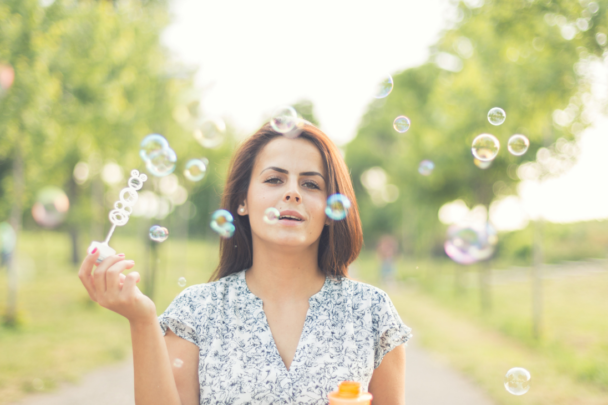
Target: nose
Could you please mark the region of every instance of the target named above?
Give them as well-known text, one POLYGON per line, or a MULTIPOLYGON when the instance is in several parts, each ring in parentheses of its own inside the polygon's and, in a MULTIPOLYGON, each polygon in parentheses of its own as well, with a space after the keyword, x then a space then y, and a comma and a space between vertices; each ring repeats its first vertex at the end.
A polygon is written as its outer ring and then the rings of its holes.
POLYGON ((284 194, 283 201, 286 202, 291 202, 300 203, 301 201, 301 197, 297 191, 290 191, 284 194))

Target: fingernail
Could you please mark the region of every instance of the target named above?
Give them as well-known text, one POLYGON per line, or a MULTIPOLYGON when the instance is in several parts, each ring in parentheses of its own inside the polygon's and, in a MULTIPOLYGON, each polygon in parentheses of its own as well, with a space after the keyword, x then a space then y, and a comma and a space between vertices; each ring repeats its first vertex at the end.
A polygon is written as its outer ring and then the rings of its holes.
POLYGON ((118 254, 119 257, 125 257, 125 254, 123 253, 118 254))
POLYGON ((95 248, 91 251, 91 255, 95 254, 96 253, 98 249, 96 248, 95 248))

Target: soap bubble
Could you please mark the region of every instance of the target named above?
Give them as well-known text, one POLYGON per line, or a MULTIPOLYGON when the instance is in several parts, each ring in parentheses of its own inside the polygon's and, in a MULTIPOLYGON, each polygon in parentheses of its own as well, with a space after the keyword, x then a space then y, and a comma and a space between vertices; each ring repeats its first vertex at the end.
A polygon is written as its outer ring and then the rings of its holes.
POLYGON ((487 116, 488 117, 488 121, 493 125, 497 126, 503 124, 506 119, 506 114, 504 110, 498 107, 493 107, 495 108, 490 109, 487 116))
POLYGON ((149 235, 150 239, 156 242, 163 242, 167 239, 169 235, 169 231, 164 227, 162 227, 158 225, 155 225, 151 227, 149 231, 149 235))
POLYGON ((435 166, 433 162, 429 160, 423 160, 420 164, 418 170, 421 175, 428 176, 433 172, 435 166))
POLYGON ((200 123, 194 133, 195 138, 204 148, 215 148, 219 146, 223 143, 226 129, 225 121, 217 118, 213 119, 207 118, 200 123))
POLYGON ((472 153, 477 160, 484 161, 490 161, 494 159, 498 153, 500 144, 497 138, 492 135, 488 134, 481 134, 474 139, 472 145, 472 153))
POLYGON ((474 164, 481 169, 485 169, 484 170, 490 167, 492 163, 492 161, 482 161, 478 159, 474 158, 474 164))
POLYGON ((177 157, 175 153, 171 148, 167 147, 159 152, 154 154, 150 159, 146 161, 146 167, 149 172, 153 175, 157 177, 163 177, 173 173, 176 167, 177 157))
POLYGON ((270 122, 271 126, 275 131, 283 134, 288 133, 296 127, 298 119, 297 113, 293 107, 289 106, 283 106, 274 111, 271 121, 270 122))
POLYGON ((13 67, 9 65, 4 64, 0 64, 0 97, 11 88, 15 77, 15 73, 13 67))
POLYGON ((173 366, 177 368, 181 368, 184 362, 180 359, 179 358, 175 358, 173 364, 173 366))
POLYGON ((145 161, 152 159, 155 155, 159 153, 164 149, 169 148, 169 143, 162 135, 158 134, 150 134, 143 139, 140 145, 140 157, 145 161))
POLYGON ((514 395, 522 395, 528 392, 530 386, 530 382, 531 376, 528 370, 521 368, 517 367, 509 370, 505 376, 504 383, 505 389, 510 393, 514 395))
POLYGON ((448 228, 447 238, 444 244, 444 248, 447 255, 455 262, 466 265, 490 258, 493 253, 498 240, 496 231, 492 225, 486 222, 486 223, 462 225, 453 225, 448 228))
POLYGON ((270 207, 265 210, 265 211, 263 219, 265 223, 273 225, 279 222, 280 215, 280 211, 274 207, 270 207))
POLYGON ((299 117, 296 119, 296 123, 293 129, 283 134, 284 136, 288 138, 293 139, 297 138, 302 132, 305 124, 305 120, 299 117))
POLYGON ((393 88, 393 80, 392 76, 389 75, 381 81, 378 85, 376 92, 374 96, 375 98, 379 99, 387 97, 391 92, 393 88))
POLYGON ((326 215, 331 219, 336 220, 341 220, 346 217, 351 206, 351 203, 347 197, 341 194, 335 194, 330 196, 327 200, 327 205, 325 211, 326 215))
POLYGON ((529 147, 530 143, 526 136, 518 134, 514 134, 516 135, 511 136, 508 142, 508 149, 510 153, 516 156, 520 156, 526 153, 529 147))
POLYGON ((184 174, 186 178, 192 181, 199 181, 203 179, 206 173, 207 168, 205 162, 201 159, 192 159, 187 162, 185 167, 184 174))
POLYGON ((183 287, 185 287, 187 283, 186 278, 182 277, 181 276, 178 280, 178 286, 183 287))
POLYGON ((228 211, 223 209, 219 209, 212 214, 210 226, 216 232, 223 238, 229 238, 233 236, 235 229, 233 222, 233 218, 232 214, 228 211))
POLYGON ((404 133, 408 131, 411 123, 409 118, 405 116, 399 116, 393 121, 393 126, 396 131, 400 133, 404 133))
POLYGON ((51 228, 60 224, 65 218, 69 209, 69 200, 66 194, 60 189, 56 187, 46 187, 38 192, 35 204, 32 208, 32 215, 35 221, 41 226, 51 228))
POLYGON ((15 232, 13 228, 10 224, 6 222, 2 222, 0 225, 0 253, 3 255, 10 255, 13 251, 15 247, 16 241, 16 236, 15 232))

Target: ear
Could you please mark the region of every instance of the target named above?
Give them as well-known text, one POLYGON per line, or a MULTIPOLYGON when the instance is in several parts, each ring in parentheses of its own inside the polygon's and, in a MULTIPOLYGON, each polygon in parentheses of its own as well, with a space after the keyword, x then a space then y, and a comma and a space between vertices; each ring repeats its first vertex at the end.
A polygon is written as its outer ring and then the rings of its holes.
POLYGON ((238 209, 237 210, 238 214, 242 216, 248 215, 248 211, 246 199, 244 202, 240 204, 238 209))

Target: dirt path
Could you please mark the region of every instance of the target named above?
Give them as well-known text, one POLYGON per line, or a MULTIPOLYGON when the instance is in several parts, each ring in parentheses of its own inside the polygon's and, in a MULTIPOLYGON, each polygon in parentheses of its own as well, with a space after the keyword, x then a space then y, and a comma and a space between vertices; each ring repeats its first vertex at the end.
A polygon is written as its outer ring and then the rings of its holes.
MULTIPOLYGON (((430 354, 414 344, 410 344, 407 351, 406 404, 411 405, 490 405, 494 404, 474 385, 464 377, 434 360, 430 354)), ((133 370, 131 360, 115 365, 101 368, 84 376, 78 385, 71 385, 65 384, 53 393, 34 394, 13 405, 134 405, 133 392, 133 370)))

